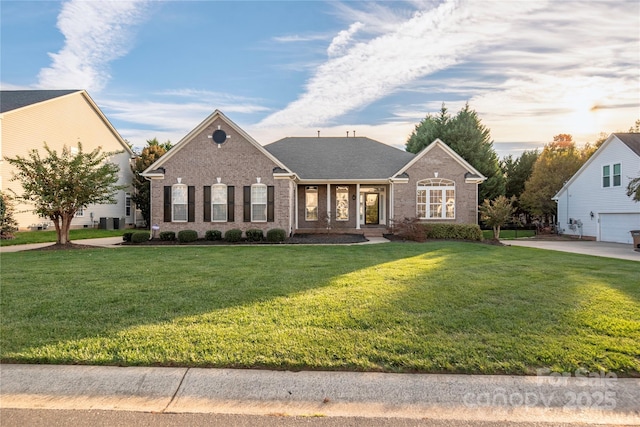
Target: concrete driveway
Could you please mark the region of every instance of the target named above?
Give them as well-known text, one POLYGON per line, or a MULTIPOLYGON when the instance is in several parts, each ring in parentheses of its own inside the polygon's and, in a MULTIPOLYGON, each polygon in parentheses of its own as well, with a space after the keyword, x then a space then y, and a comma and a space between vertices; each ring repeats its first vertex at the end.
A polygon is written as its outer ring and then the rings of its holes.
POLYGON ((580 254, 629 260, 640 261, 640 252, 633 251, 633 245, 629 244, 590 241, 586 240, 543 240, 526 238, 526 239, 505 240, 501 242, 506 245, 516 246, 520 246, 580 254))

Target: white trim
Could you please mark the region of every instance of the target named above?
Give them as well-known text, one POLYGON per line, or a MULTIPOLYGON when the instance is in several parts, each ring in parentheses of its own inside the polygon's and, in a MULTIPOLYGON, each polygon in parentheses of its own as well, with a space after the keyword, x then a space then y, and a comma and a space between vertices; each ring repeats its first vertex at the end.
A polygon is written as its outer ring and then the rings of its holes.
POLYGON ((356 211, 356 229, 361 229, 360 207, 360 185, 359 181, 356 185, 357 204, 356 205, 357 210, 356 211))
POLYGON ((435 147, 439 147, 442 149, 463 167, 473 174, 478 175, 479 183, 487 179, 487 178, 466 161, 461 156, 439 139, 436 139, 421 151, 401 169, 397 173, 392 176, 395 177, 405 172, 435 147))
MULTIPOLYGON (((630 156, 633 156, 637 158, 640 158, 629 146, 617 137, 615 133, 612 133, 598 149, 591 156, 580 168, 563 186, 552 198, 552 200, 558 201, 562 193, 567 190, 584 170, 598 157, 600 152, 604 151, 607 146, 611 144, 614 139, 618 140, 621 145, 629 152, 630 156)), ((602 180, 601 169, 600 172, 600 184, 602 187, 602 180)))
POLYGON ((257 148, 263 154, 276 165, 281 168, 287 170, 291 170, 268 151, 260 144, 220 111, 216 110, 191 131, 178 142, 175 146, 159 159, 147 168, 141 175, 146 177, 147 173, 162 166, 193 139, 200 134, 216 120, 219 119, 226 123, 235 132, 257 148))

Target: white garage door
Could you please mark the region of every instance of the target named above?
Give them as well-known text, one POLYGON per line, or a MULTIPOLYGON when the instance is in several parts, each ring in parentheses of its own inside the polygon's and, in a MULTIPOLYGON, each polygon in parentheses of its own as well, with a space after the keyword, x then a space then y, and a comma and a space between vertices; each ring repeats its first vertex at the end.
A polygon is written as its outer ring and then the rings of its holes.
POLYGON ((600 241, 610 242, 625 243, 632 244, 633 242, 630 230, 640 230, 640 213, 617 213, 613 214, 600 214, 600 241))

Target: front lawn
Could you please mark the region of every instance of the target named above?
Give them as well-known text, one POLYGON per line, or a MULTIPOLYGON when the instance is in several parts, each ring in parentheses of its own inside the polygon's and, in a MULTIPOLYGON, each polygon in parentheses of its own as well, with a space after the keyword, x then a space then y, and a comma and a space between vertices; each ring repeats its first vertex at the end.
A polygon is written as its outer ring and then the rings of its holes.
POLYGON ((431 242, 349 246, 138 247, 65 251, 37 251, 2 254, 0 295, 1 321, 0 358, 3 362, 216 367, 264 367, 276 369, 303 369, 424 372, 535 374, 536 368, 547 367, 559 372, 573 372, 579 368, 636 376, 640 374, 640 285, 637 262, 568 254, 525 248, 454 242, 431 242))
MULTIPOLYGON (((6 240, 0 240, 0 246, 7 246, 27 244, 38 243, 56 242, 57 238, 55 229, 51 229, 44 231, 27 231, 14 233, 16 239, 6 240)), ((90 229, 74 229, 70 231, 70 241, 97 238, 122 236, 126 229, 116 230, 90 229)))

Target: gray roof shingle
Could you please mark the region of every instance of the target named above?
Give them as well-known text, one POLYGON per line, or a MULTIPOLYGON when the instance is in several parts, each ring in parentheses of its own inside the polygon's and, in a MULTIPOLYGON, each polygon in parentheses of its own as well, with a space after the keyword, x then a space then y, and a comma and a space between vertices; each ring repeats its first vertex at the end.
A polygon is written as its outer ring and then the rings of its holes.
POLYGON ((640 157, 640 133, 614 133, 614 135, 629 147, 633 151, 640 157))
POLYGON ((267 145, 263 148, 279 159, 302 179, 329 179, 333 180, 348 179, 368 180, 387 179, 391 177, 410 161, 415 155, 374 140, 364 137, 288 137, 267 145))
POLYGON ((79 90, 4 90, 0 92, 0 113, 3 113, 30 105, 38 103, 62 96, 79 91, 79 90))

